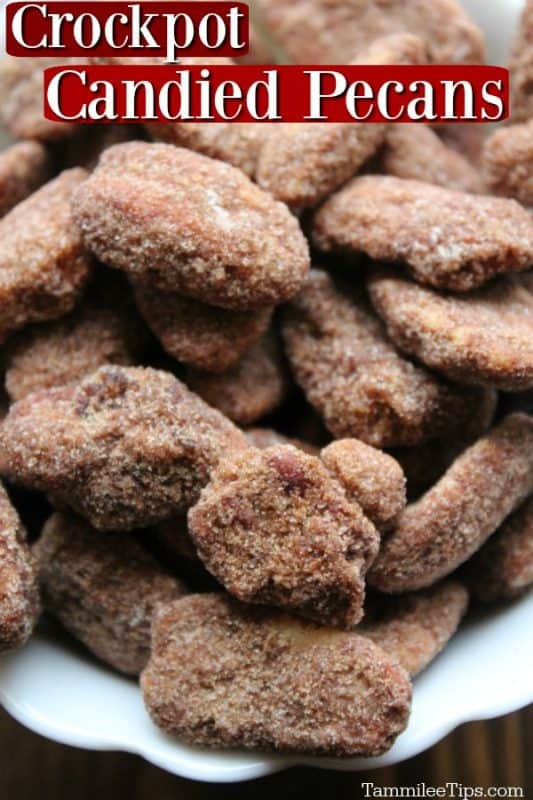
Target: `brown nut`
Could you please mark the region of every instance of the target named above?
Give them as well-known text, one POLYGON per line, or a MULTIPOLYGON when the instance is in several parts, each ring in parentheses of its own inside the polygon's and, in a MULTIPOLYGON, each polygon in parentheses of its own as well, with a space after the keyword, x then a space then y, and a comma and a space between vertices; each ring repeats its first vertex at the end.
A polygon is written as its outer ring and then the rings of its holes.
POLYGON ((31 634, 40 612, 40 603, 36 570, 34 562, 26 543, 26 534, 16 511, 12 505, 4 488, 0 483, 0 652, 18 647, 24 644, 31 634))
POLYGON ((356 178, 325 202, 314 218, 313 238, 316 246, 324 251, 364 253, 374 259, 405 264, 414 277, 421 282, 438 288, 464 292, 480 286, 498 274, 528 270, 533 260, 533 221, 529 213, 512 199, 467 194, 422 182, 386 176, 369 175, 356 178))
POLYGON ((83 248, 80 235, 71 217, 70 202, 73 191, 87 177, 83 169, 74 169, 65 172, 20 203, 0 220, 0 339, 30 323, 53 319, 63 315, 72 309, 90 275, 91 260, 83 248))
POLYGON ((32 549, 38 562, 40 585, 45 609, 55 616, 70 633, 82 642, 97 657, 121 672, 134 675, 139 674, 148 661, 150 649, 150 624, 157 603, 169 603, 186 593, 186 589, 180 581, 164 571, 156 561, 131 534, 107 534, 95 531, 88 523, 72 514, 54 513, 45 524, 42 535, 32 549))
POLYGON ((376 555, 380 536, 357 504, 348 502, 341 487, 330 476, 320 461, 291 446, 281 445, 262 450, 251 449, 239 456, 221 461, 197 503, 188 513, 189 530, 201 559, 209 571, 238 599, 252 603, 281 606, 324 623, 349 628, 361 619, 364 599, 364 575, 376 555))
POLYGON ((350 502, 357 502, 368 517, 378 528, 390 524, 406 504, 406 479, 401 467, 393 457, 354 438, 335 441, 321 451, 320 457, 332 476, 341 483, 350 502))
POLYGON ((437 370, 452 379, 465 384, 479 384, 509 391, 519 391, 533 387, 533 273, 502 278, 470 294, 459 296, 439 293, 395 274, 392 270, 373 268, 368 277, 369 290, 374 307, 386 323, 389 336, 402 350, 415 356, 429 367, 437 370))
POLYGON ((391 534, 384 539, 378 556, 368 576, 369 583, 382 591, 394 593, 410 591, 429 586, 461 565, 493 534, 507 516, 516 509, 533 490, 533 418, 523 414, 512 414, 462 454, 439 481, 418 501, 410 505, 401 513, 391 534))
POLYGON ((191 744, 214 747, 238 747, 342 756, 377 755, 391 747, 396 737, 407 725, 412 691, 407 676, 401 667, 370 640, 353 634, 320 628, 272 610, 246 607, 221 594, 193 595, 157 610, 154 621, 151 659, 141 678, 141 686, 146 706, 154 722, 168 732, 191 744))
POLYGON ((379 171, 398 178, 418 180, 451 189, 474 193, 481 193, 485 187, 478 171, 467 159, 445 143, 436 132, 425 125, 413 124, 391 125, 388 130, 384 145, 379 155, 378 164, 379 171))
POLYGON ((132 365, 137 363, 145 348, 147 335, 143 325, 138 318, 121 282, 117 285, 106 279, 94 285, 80 306, 69 315, 59 320, 30 327, 19 333, 9 340, 4 356, 6 369, 6 389, 12 401, 16 401, 33 392, 78 381, 104 364, 132 365))
POLYGON ((512 118, 515 122, 533 119, 533 0, 526 0, 524 11, 521 19, 521 23, 513 49, 509 65, 511 76, 511 100, 512 118))
POLYGON ((54 388, 31 395, 12 406, 0 429, 0 472, 15 482, 46 492, 87 518, 95 528, 106 530, 121 530, 147 526, 184 511, 197 500, 199 493, 220 456, 248 446, 244 435, 217 411, 210 408, 169 373, 147 368, 104 366, 77 384, 54 388))
POLYGON ((263 23, 274 40, 283 47, 294 62, 308 64, 347 63, 371 41, 387 34, 406 32, 420 36, 427 44, 431 60, 437 63, 482 63, 484 59, 484 41, 482 33, 457 0, 354 0, 335 2, 329 0, 271 0, 257 0, 263 23))
POLYGON ((167 352, 180 362, 203 371, 218 373, 231 369, 266 330, 271 318, 272 310, 267 308, 256 311, 232 311, 211 306, 173 292, 163 291, 153 286, 149 280, 136 280, 132 283, 137 305, 146 322, 167 352))
POLYGON ((525 592, 533 583, 533 497, 530 497, 517 511, 504 521, 501 527, 465 566, 464 575, 468 586, 474 598, 483 603, 492 603, 515 598, 525 592))
POLYGON ((441 583, 425 591, 399 597, 379 598, 366 614, 364 622, 356 630, 360 635, 369 637, 387 653, 396 657, 404 669, 413 677, 427 667, 443 649, 456 631, 468 607, 468 593, 461 583, 449 580, 441 583))
POLYGON ((159 288, 182 293, 207 303, 236 310, 244 310, 273 305, 290 297, 298 290, 309 268, 308 246, 296 220, 285 206, 257 188, 242 172, 229 165, 172 145, 133 142, 110 148, 104 152, 97 167, 77 193, 73 205, 74 213, 87 245, 103 262, 137 276, 149 277, 159 288))
POLYGON ((493 193, 515 198, 526 206, 533 206, 533 117, 529 122, 506 127, 495 132, 487 141, 483 153, 483 160, 484 172, 487 184, 493 193))
MULTIPOLYGON (((309 123, 281 124, 265 142, 259 156, 257 171, 257 180, 260 186, 271 193, 278 199, 294 207, 312 207, 337 189, 356 173, 362 165, 382 145, 388 126, 377 124, 309 123)), ((422 41, 408 34, 399 34, 380 39, 365 50, 355 64, 425 63, 426 50, 422 41)))
POLYGON ((0 122, 14 139, 35 139, 46 142, 60 140, 72 135, 80 127, 72 123, 50 121, 45 118, 43 112, 43 73, 46 68, 60 66, 80 65, 87 62, 82 58, 48 58, 14 57, 4 56, 0 61, 0 122))
POLYGON ((237 364, 229 370, 220 374, 213 374, 189 369, 186 374, 186 381, 190 388, 211 406, 217 409, 234 422, 242 426, 250 425, 276 409, 285 399, 288 389, 288 381, 280 347, 274 332, 270 332, 248 350, 237 364))
POLYGON ((301 293, 287 307, 283 322, 283 331, 287 355, 296 380, 331 432, 337 438, 354 437, 380 448, 419 444, 458 428, 479 404, 480 390, 464 390, 440 380, 422 367, 416 366, 401 356, 387 338, 382 326, 359 291, 336 285, 328 274, 313 269, 301 293))
POLYGON ((0 153, 0 218, 36 190, 52 176, 52 168, 51 159, 45 147, 39 143, 30 141, 17 143, 0 153))

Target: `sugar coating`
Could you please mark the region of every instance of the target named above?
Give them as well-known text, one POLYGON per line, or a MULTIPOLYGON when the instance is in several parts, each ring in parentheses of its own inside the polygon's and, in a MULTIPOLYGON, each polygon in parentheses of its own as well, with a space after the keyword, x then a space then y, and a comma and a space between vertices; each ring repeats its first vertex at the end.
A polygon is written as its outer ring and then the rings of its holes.
POLYGON ((465 292, 480 286, 498 274, 528 270, 533 260, 533 220, 530 214, 512 199, 468 194, 418 181, 387 176, 370 175, 355 178, 336 194, 328 199, 314 217, 313 242, 322 251, 365 253, 373 259, 405 264, 418 281, 442 289, 465 292))
POLYGON ((119 671, 134 675, 139 674, 148 661, 150 648, 150 626, 156 604, 173 602, 186 592, 184 585, 165 571, 132 534, 108 534, 96 531, 83 519, 69 513, 55 513, 48 520, 39 539, 33 548, 39 569, 39 578, 44 607, 58 619, 64 627, 100 659, 119 671))
POLYGON ((405 476, 398 462, 389 455, 354 438, 335 441, 321 451, 320 457, 332 476, 339 481, 344 488, 349 501, 357 502, 371 521, 379 528, 390 523, 406 504, 406 483, 405 476))
POLYGON ((52 174, 52 165, 50 156, 44 146, 37 142, 28 141, 15 144, 0 153, 0 218, 9 211, 18 203, 22 201, 49 179, 52 174))
POLYGON ((484 63, 485 48, 483 35, 459 3, 454 0, 293 0, 257 0, 263 21, 272 38, 282 46, 294 62, 308 64, 347 63, 372 40, 391 33, 409 33, 419 35, 427 44, 431 60, 437 63, 484 63))
POLYGON ((511 75, 511 108, 513 122, 526 121, 533 118, 533 0, 526 0, 525 7, 522 15, 521 22, 510 59, 509 67, 511 75))
POLYGON ((483 192, 483 183, 479 172, 465 157, 449 146, 435 132, 425 125, 412 123, 412 124, 391 125, 388 130, 383 148, 380 153, 378 163, 380 172, 400 178, 422 181, 451 189, 475 193, 483 192))
POLYGON ((92 263, 82 244, 80 235, 71 217, 70 200, 73 192, 87 175, 81 168, 66 171, 21 202, 0 220, 0 340, 5 339, 8 334, 30 323, 58 318, 72 309, 90 275, 92 263))
POLYGON ((510 126, 498 130, 487 140, 483 153, 483 160, 484 172, 487 184, 494 193, 516 198, 520 202, 526 206, 533 206, 533 117, 529 122, 510 126))
POLYGON ((380 552, 368 577, 370 584, 384 592, 401 593, 426 587, 450 573, 469 558, 496 530, 506 517, 523 502, 533 490, 533 418, 524 414, 512 414, 462 454, 439 481, 418 501, 407 506, 400 515, 392 532, 382 543, 380 552))
POLYGON ((188 369, 185 378, 187 385, 211 406, 218 409, 232 421, 242 426, 250 425, 276 409, 285 399, 289 386, 280 346, 275 334, 271 331, 250 348, 236 365, 225 372, 217 374, 188 369))
POLYGON ((5 375, 6 389, 12 401, 16 401, 33 392, 78 381, 104 364, 134 365, 138 361, 146 347, 146 332, 122 286, 109 285, 109 281, 102 281, 95 285, 81 304, 71 314, 56 321, 33 326, 21 331, 9 340, 4 354, 6 370, 5 375))
POLYGON ((239 170, 227 164, 172 145, 131 142, 110 148, 104 152, 96 169, 76 194, 73 205, 74 216, 81 228, 86 245, 106 264, 149 279, 160 288, 181 293, 207 303, 236 310, 244 310, 274 305, 292 296, 299 288, 309 268, 308 246, 296 220, 286 207, 258 188, 239 170))
POLYGON ((234 457, 222 460, 188 516, 189 530, 201 559, 209 571, 237 598, 250 603, 281 606, 326 624, 349 628, 359 621, 363 613, 364 575, 377 554, 379 534, 357 504, 348 502, 342 489, 319 460, 290 445, 279 445, 263 450, 250 450, 234 457))
POLYGON ((291 445, 298 448, 311 455, 318 455, 320 451, 318 447, 306 441, 292 437, 286 436, 273 429, 260 427, 254 427, 246 430, 245 432, 247 439, 252 446, 259 449, 265 449, 277 445, 291 445))
POLYGON ((104 366, 77 384, 49 389, 29 396, 12 406, 0 429, 0 473, 17 483, 52 494, 59 501, 86 517, 94 527, 103 530, 127 530, 152 524, 185 510, 197 500, 201 487, 208 481, 210 472, 221 456, 248 447, 245 437, 232 423, 193 394, 171 374, 149 368, 104 366))
POLYGON ((468 592, 462 584, 452 579, 438 584, 424 591, 399 597, 391 597, 375 604, 376 608, 370 605, 369 613, 357 631, 360 635, 367 636, 386 652, 396 657, 404 669, 413 677, 425 669, 444 648, 456 631, 468 607, 468 592))
POLYGON ((88 59, 78 58, 37 58, 4 56, 0 61, 0 122, 14 139, 34 139, 45 142, 62 140, 74 133, 80 127, 74 123, 50 121, 45 118, 43 112, 43 71, 48 67, 79 65, 86 63, 88 59))
POLYGON ((411 689, 406 673, 395 661, 369 640, 352 633, 343 633, 299 621, 277 611, 244 606, 222 594, 192 595, 158 610, 154 621, 151 659, 141 678, 141 686, 146 706, 154 722, 183 741, 201 746, 277 750, 333 756, 377 755, 390 748, 394 740, 407 724, 411 699, 411 689))
POLYGON ((148 280, 134 279, 132 283, 137 305, 146 322, 167 352, 176 359, 186 365, 209 372, 223 372, 233 367, 266 330, 271 319, 272 309, 266 308, 255 311, 234 311, 211 306, 174 292, 160 290, 148 280))
POLYGON ((415 356, 428 366, 464 384, 479 384, 509 391, 525 390, 533 386, 533 273, 517 276, 507 276, 467 295, 460 296, 440 293, 412 282, 387 269, 373 269, 369 274, 369 291, 375 308, 386 323, 389 336, 402 350, 415 356))
MULTIPOLYGON (((306 123, 281 124, 265 142, 259 156, 257 171, 257 180, 260 186, 271 193, 278 199, 296 208, 313 206, 344 184, 381 145, 388 127, 380 124, 306 123)), ((382 38, 371 44, 354 63, 383 65, 401 63, 425 63, 426 50, 422 41, 408 34, 398 34, 382 38)))
POLYGON ((533 583, 533 497, 531 497, 503 523, 501 527, 465 566, 465 577, 470 590, 475 599, 484 603, 491 603, 515 598, 527 590, 533 583))
POLYGON ((40 612, 40 602, 35 565, 26 542, 26 533, 15 510, 4 488, 0 483, 0 652, 22 646, 30 637, 40 612))
POLYGON ((457 428, 478 403, 479 391, 458 389, 402 357, 387 338, 382 325, 359 290, 336 286, 330 275, 313 269, 303 289, 287 307, 282 326, 286 350, 294 377, 335 438, 357 438, 378 448, 417 445, 457 428))

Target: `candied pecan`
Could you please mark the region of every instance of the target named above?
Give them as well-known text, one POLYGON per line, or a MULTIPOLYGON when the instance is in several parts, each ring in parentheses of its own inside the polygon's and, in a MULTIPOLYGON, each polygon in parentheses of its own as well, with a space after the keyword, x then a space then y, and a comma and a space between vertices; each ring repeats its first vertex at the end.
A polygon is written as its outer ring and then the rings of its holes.
POLYGON ((125 298, 123 285, 116 286, 108 279, 94 285, 81 305, 68 316, 56 321, 33 326, 22 331, 9 340, 4 356, 6 368, 6 388, 11 400, 16 401, 35 391, 74 382, 91 373, 104 364, 134 365, 144 351, 146 342, 146 332, 141 321, 137 317, 133 304, 125 298))
POLYGON ((483 153, 483 160, 484 172, 488 186, 495 193, 515 198, 526 206, 533 206, 533 119, 526 123, 510 126, 496 131, 487 141, 483 153))
POLYGON ((533 491, 533 418, 523 414, 513 414, 470 447, 457 459, 441 479, 424 496, 401 512, 393 531, 382 543, 379 554, 368 576, 369 583, 382 591, 394 593, 414 590, 428 586, 450 573, 469 558, 495 531, 506 517, 533 491))
POLYGON ((72 514, 54 513, 45 524, 42 535, 32 549, 38 563, 40 584, 44 607, 58 619, 66 629, 100 659, 122 672, 134 675, 139 674, 148 661, 150 649, 150 628, 152 616, 158 603, 169 603, 186 593, 185 587, 179 580, 164 571, 152 555, 145 551, 132 533, 108 534, 95 531, 87 522, 72 514))
POLYGON ((459 427, 477 405, 481 390, 464 390, 440 380, 422 367, 416 366, 400 355, 386 336, 382 326, 359 291, 337 288, 328 274, 313 269, 302 292, 287 307, 283 324, 286 351, 296 380, 305 392, 310 403, 318 410, 332 434, 337 438, 356 437, 376 447, 416 445, 459 427))
MULTIPOLYGON (((270 192, 278 199, 294 207, 312 207, 337 189, 356 173, 362 165, 382 145, 388 126, 380 124, 304 123, 283 124, 266 140, 260 153, 257 168, 257 180, 260 186, 270 192)), ((425 49, 422 41, 408 34, 387 36, 371 44, 354 64, 368 64, 425 63, 425 49)))
POLYGON ((324 251, 364 253, 374 259, 405 264, 417 280, 439 288, 462 292, 474 289, 499 274, 527 270, 533 261, 533 220, 527 211, 512 199, 468 194, 418 181, 386 176, 368 175, 355 178, 340 191, 328 199, 315 215, 313 235, 315 245, 324 251))
POLYGON ((0 483, 0 652, 23 645, 31 635, 40 611, 40 604, 35 565, 26 542, 26 533, 15 510, 4 488, 0 483))
POLYGON ((513 49, 509 65, 511 76, 511 108, 513 122, 526 121, 533 118, 533 0, 526 0, 519 31, 513 49))
POLYGON ((470 294, 460 296, 440 293, 412 282, 390 270, 373 268, 369 275, 369 290, 375 308, 386 323, 389 336, 402 350, 415 356, 429 367, 445 374, 450 378, 466 384, 482 384, 503 390, 516 391, 533 387, 533 273, 502 278, 470 294))
POLYGON ((87 245, 103 262, 134 275, 150 278, 159 288, 179 292, 207 303, 237 310, 244 310, 273 305, 292 296, 299 288, 309 268, 308 246, 296 220, 286 207, 258 188, 239 170, 229 165, 187 150, 169 145, 132 142, 110 148, 104 152, 96 169, 76 194, 73 209, 87 245))
POLYGON ((295 438, 286 436, 273 429, 267 428, 256 427, 254 428, 249 428, 245 433, 250 444, 254 447, 260 449, 265 449, 277 445, 291 445, 298 448, 311 455, 319 455, 319 448, 311 443, 295 438))
POLYGON ((357 633, 370 638, 386 652, 396 657, 407 672, 413 677, 423 670, 441 652, 455 632, 468 607, 468 593, 460 582, 450 580, 438 584, 424 591, 399 597, 380 598, 365 616, 365 620, 357 629, 357 633))
POLYGON ((361 620, 364 597, 364 575, 377 553, 380 536, 357 504, 348 502, 342 489, 319 460, 290 445, 279 445, 263 450, 251 449, 235 457, 222 460, 188 516, 189 530, 200 557, 209 571, 234 595, 241 600, 253 603, 279 605, 322 622, 349 628, 361 620))
POLYGON ((419 124, 391 125, 386 136, 385 143, 379 155, 378 166, 380 172, 400 178, 417 180, 453 189, 474 193, 481 193, 484 187, 479 172, 466 158, 450 147, 429 127, 419 124))
POLYGON ((84 516, 98 529, 120 530, 146 526, 185 510, 197 500, 199 492, 219 458, 231 451, 249 447, 245 437, 232 423, 193 394, 171 374, 148 368, 104 366, 77 384, 53 388, 30 395, 12 406, 0 429, 0 472, 16 482, 46 492, 84 516))
POLYGON ((526 591, 533 583, 533 497, 530 497, 517 511, 506 519, 501 527, 465 566, 463 574, 474 598, 484 603, 491 603, 514 598, 526 591))
POLYGON ((52 169, 51 158, 43 145, 37 142, 19 142, 0 153, 0 217, 4 216, 7 212, 37 189, 51 177, 52 169))
POLYGON ((270 332, 246 352, 239 362, 229 370, 220 374, 212 374, 195 370, 187 370, 186 381, 190 388, 212 406, 218 409, 230 419, 241 426, 249 425, 276 409, 283 402, 288 390, 288 383, 286 370, 279 344, 273 332, 270 332))
POLYGON ((192 744, 215 747, 245 747, 341 756, 376 755, 389 749, 408 721, 411 691, 406 673, 396 662, 370 640, 357 635, 318 627, 273 610, 247 607, 223 595, 205 594, 189 596, 157 610, 154 618, 151 660, 141 676, 141 686, 146 706, 154 722, 165 730, 192 744))
POLYGON ((43 72, 47 67, 78 65, 86 63, 86 58, 25 58, 4 56, 0 61, 0 121, 14 139, 35 139, 46 142, 60 140, 72 135, 80 127, 72 123, 50 121, 45 118, 43 112, 43 72))
POLYGON ((427 43, 431 60, 437 63, 483 63, 485 49, 483 35, 457 0, 350 0, 343 2, 328 0, 268 0, 257 0, 263 23, 271 36, 288 54, 293 61, 308 64, 347 63, 371 41, 386 34, 406 32, 418 35, 427 43))
POLYGON ((406 480, 400 465, 389 455, 354 438, 335 441, 321 451, 320 457, 332 476, 341 483, 350 502, 357 502, 369 518, 379 528, 391 522, 406 504, 406 480))
POLYGON ((81 168, 66 171, 21 202, 0 220, 0 339, 30 323, 58 318, 72 309, 89 277, 92 261, 83 249, 79 232, 73 222, 70 210, 70 199, 75 188, 84 180, 86 173, 81 168))
POLYGON ((211 306, 173 292, 163 291, 153 286, 149 280, 134 279, 132 283, 138 308, 154 334, 168 353, 182 363, 209 372, 223 372, 233 367, 268 327, 273 311, 269 308, 253 311, 232 311, 211 306))

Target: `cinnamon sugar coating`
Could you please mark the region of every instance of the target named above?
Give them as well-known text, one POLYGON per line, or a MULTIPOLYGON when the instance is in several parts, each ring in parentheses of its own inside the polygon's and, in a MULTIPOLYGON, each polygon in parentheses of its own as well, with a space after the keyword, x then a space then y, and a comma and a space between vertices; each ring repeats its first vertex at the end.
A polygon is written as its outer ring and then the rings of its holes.
MULTIPOLYGON (((307 123, 281 124, 265 142, 260 154, 257 169, 257 180, 260 186, 271 193, 278 199, 294 207, 312 207, 344 184, 383 143, 388 126, 379 124, 307 123)), ((392 64, 425 63, 426 52, 423 42, 410 34, 390 35, 372 43, 354 63, 384 65, 392 64)))
POLYGON ((374 259, 405 264, 418 281, 438 288, 461 292, 477 288, 496 275, 527 270, 533 261, 533 218, 515 200, 468 194, 418 181, 402 179, 390 176, 369 175, 355 178, 340 191, 328 199, 314 217, 313 239, 316 246, 324 251, 364 253, 374 259))
POLYGON ((34 139, 45 142, 65 139, 80 128, 74 123, 49 121, 45 118, 43 112, 43 72, 47 67, 78 65, 85 63, 87 59, 79 58, 39 58, 3 56, 0 60, 0 122, 14 139, 34 139))
POLYGON ((167 352, 179 361, 192 367, 209 372, 223 372, 232 368, 267 329, 272 313, 270 307, 254 311, 234 311, 211 306, 173 292, 163 291, 152 285, 150 281, 135 279, 132 284, 137 305, 146 322, 167 352))
POLYGON ((72 514, 54 513, 45 524, 42 535, 33 548, 38 564, 40 585, 45 609, 54 615, 70 633, 82 642, 97 657, 121 672, 133 675, 139 674, 148 661, 150 649, 150 625, 156 605, 160 603, 170 603, 187 592, 180 581, 164 571, 150 554, 145 551, 133 535, 127 533, 109 534, 95 531, 87 522, 72 514))
POLYGON ((189 530, 201 559, 209 571, 238 599, 256 604, 277 605, 327 624, 350 628, 361 619, 364 597, 364 575, 376 555, 380 536, 357 504, 348 502, 342 489, 319 460, 290 445, 280 445, 262 450, 252 449, 231 459, 223 459, 188 515, 189 530))
POLYGON ((438 584, 425 591, 398 597, 383 599, 374 610, 371 604, 369 614, 357 630, 360 635, 367 636, 386 652, 396 657, 404 669, 413 677, 425 669, 443 649, 456 631, 467 609, 468 603, 468 592, 460 582, 450 580, 438 584))
POLYGON ((213 747, 242 747, 335 756, 376 755, 389 749, 408 721, 411 691, 407 675, 397 662, 369 640, 357 635, 317 627, 272 610, 246 607, 223 595, 205 594, 190 596, 158 610, 155 616, 151 659, 141 678, 141 686, 146 706, 154 722, 166 731, 191 744, 213 747))
POLYGON ((357 502, 371 521, 379 528, 389 524, 406 504, 406 483, 404 474, 398 462, 389 455, 354 438, 335 441, 321 451, 320 457, 332 476, 341 483, 350 502, 357 502))
POLYGON ((208 481, 210 472, 222 455, 248 446, 244 435, 216 410, 210 408, 170 374, 149 368, 104 366, 77 384, 49 389, 29 396, 12 406, 0 429, 0 472, 15 482, 46 492, 87 518, 95 528, 106 530, 125 530, 152 524, 185 510, 197 500, 201 487, 208 481))
POLYGON ((431 60, 437 63, 483 63, 485 50, 483 34, 456 0, 347 0, 290 0, 257 0, 263 21, 272 38, 282 46, 294 62, 308 64, 347 63, 371 41, 386 34, 406 32, 420 36, 427 44, 431 60))
POLYGON ((533 490, 533 418, 523 414, 512 414, 462 454, 439 481, 418 501, 407 506, 400 515, 392 532, 382 543, 380 552, 368 577, 369 583, 382 591, 396 593, 424 588, 450 573, 469 558, 497 529, 506 517, 518 507, 533 490))
POLYGON ((464 573, 468 586, 476 600, 486 603, 491 603, 515 598, 527 590, 533 583, 533 497, 530 497, 517 511, 504 521, 501 527, 466 565, 464 573))
POLYGON ((372 311, 359 290, 337 287, 330 275, 313 269, 303 289, 287 308, 283 323, 283 331, 287 355, 296 380, 335 438, 358 438, 378 448, 420 444, 444 433, 448 434, 470 416, 479 399, 479 390, 465 390, 447 383, 401 356, 386 336, 382 324, 372 311))
POLYGON ((280 346, 273 331, 268 333, 248 350, 237 364, 228 371, 218 374, 212 374, 195 370, 187 370, 186 381, 190 388, 211 406, 217 409, 234 422, 242 426, 250 425, 274 410, 283 402, 288 390, 288 380, 280 346))
POLYGON ((142 354, 146 344, 146 332, 122 286, 116 286, 105 280, 94 285, 86 298, 71 314, 59 320, 30 327, 19 333, 9 340, 4 356, 6 367, 5 381, 7 391, 12 401, 16 401, 33 392, 78 381, 104 364, 134 365, 142 354))
POLYGON ((260 190, 240 171, 229 165, 187 150, 169 145, 132 142, 110 148, 104 152, 97 167, 77 193, 73 204, 74 216, 80 226, 86 245, 105 263, 137 276, 149 278, 160 288, 181 293, 207 303, 236 310, 244 310, 274 305, 292 296, 299 288, 309 268, 308 246, 296 220, 285 206, 260 190))
POLYGON ((511 76, 511 108, 513 122, 526 121, 533 118, 533 0, 526 0, 525 7, 522 15, 520 27, 515 41, 509 65, 511 76))
POLYGON ((498 130, 487 140, 483 153, 483 160, 484 172, 488 186, 494 193, 515 198, 525 206, 533 206, 533 117, 529 122, 510 126, 498 130))
POLYGON ((439 293, 410 281, 390 270, 373 268, 369 275, 369 289, 373 304, 386 323, 389 336, 402 350, 415 356, 428 366, 462 383, 479 384, 509 391, 525 390, 533 386, 533 273, 502 278, 468 295, 460 296, 439 293))
POLYGON ((35 565, 26 542, 26 533, 15 510, 4 488, 0 483, 0 652, 22 646, 30 636, 40 612, 40 602, 35 565))
POLYGON ((483 192, 483 183, 479 172, 464 156, 445 144, 435 131, 425 125, 412 123, 412 124, 391 125, 388 130, 384 145, 379 155, 378 163, 380 172, 403 179, 412 179, 456 190, 474 193, 483 192))
POLYGON ((291 445, 298 448, 311 455, 318 456, 320 451, 318 447, 306 441, 292 437, 285 436, 277 431, 269 428, 255 427, 246 430, 245 432, 247 439, 252 446, 259 449, 265 449, 277 445, 291 445))
POLYGON ((81 168, 66 171, 21 202, 0 220, 0 339, 30 323, 53 319, 71 311, 89 277, 92 260, 84 250, 79 233, 72 219, 70 208, 70 199, 75 188, 84 180, 86 173, 81 168))
POLYGON ((0 217, 4 216, 7 212, 37 189, 52 176, 52 165, 50 156, 44 146, 37 142, 28 141, 15 144, 0 153, 0 217))

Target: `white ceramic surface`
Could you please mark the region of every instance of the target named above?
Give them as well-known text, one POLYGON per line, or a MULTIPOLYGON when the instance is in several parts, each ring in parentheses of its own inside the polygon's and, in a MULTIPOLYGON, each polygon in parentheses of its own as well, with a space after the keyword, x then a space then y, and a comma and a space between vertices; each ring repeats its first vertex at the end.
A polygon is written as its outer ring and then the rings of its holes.
MULTIPOLYGON (((299 764, 343 770, 359 770, 394 764, 419 753, 435 743, 462 722, 494 717, 517 709, 533 702, 533 637, 531 626, 533 611, 533 593, 516 603, 468 623, 439 658, 415 682, 414 701, 410 725, 389 753, 379 758, 342 760, 280 757, 270 755, 203 751, 185 746, 160 732, 150 721, 135 683, 109 671, 52 629, 41 629, 24 649, 0 658, 0 701, 13 716, 29 728, 52 739, 75 746, 103 750, 123 750, 137 753, 162 768, 185 777, 214 782, 227 782, 245 780, 299 764)), ((465 0, 465 4, 487 31, 492 63, 504 63, 507 44, 514 29, 523 0, 465 0)))

